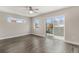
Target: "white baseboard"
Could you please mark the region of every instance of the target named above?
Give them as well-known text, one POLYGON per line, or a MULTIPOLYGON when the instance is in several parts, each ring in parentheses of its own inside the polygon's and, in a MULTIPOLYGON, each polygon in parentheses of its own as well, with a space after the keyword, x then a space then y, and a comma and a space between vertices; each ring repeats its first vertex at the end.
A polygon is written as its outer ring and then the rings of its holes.
POLYGON ((79 43, 75 42, 67 41, 69 40, 65 40, 57 39, 63 41, 70 44, 77 45, 79 46, 79 43))
POLYGON ((14 35, 6 36, 8 35, 0 37, 0 40, 11 38, 17 37, 21 36, 28 35, 31 33, 25 34, 19 33, 21 34, 14 35))
POLYGON ((79 43, 75 42, 67 41, 65 39, 65 42, 75 45, 78 45, 79 47, 79 43))

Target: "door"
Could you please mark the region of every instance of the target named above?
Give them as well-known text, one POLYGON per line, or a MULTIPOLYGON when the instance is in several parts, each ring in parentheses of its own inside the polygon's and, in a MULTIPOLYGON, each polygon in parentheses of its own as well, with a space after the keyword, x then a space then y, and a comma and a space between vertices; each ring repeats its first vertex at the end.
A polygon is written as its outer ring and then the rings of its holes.
POLYGON ((63 16, 56 16, 54 17, 50 17, 46 19, 46 35, 48 36, 52 36, 56 39, 60 39, 64 40, 64 25, 65 21, 64 23, 65 17, 63 16))

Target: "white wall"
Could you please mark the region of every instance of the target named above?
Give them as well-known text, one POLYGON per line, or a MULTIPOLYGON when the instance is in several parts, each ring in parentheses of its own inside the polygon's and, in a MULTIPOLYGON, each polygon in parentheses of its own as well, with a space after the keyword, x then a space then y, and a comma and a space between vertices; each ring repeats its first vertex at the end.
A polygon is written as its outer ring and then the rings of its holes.
MULTIPOLYGON (((39 23, 42 25, 40 25, 42 29, 43 30, 39 30, 41 31, 37 33, 40 34, 38 35, 45 36, 45 29, 46 31, 45 25, 45 21, 47 17, 51 17, 63 15, 65 16, 65 42, 69 42, 70 43, 79 45, 79 26, 78 28, 79 24, 79 7, 72 7, 68 8, 60 10, 53 12, 41 15, 37 16, 31 19, 33 20, 35 18, 39 18, 40 19, 42 23, 39 23)), ((33 32, 33 31, 32 30, 32 32, 33 32)), ((34 32, 34 34, 35 34, 35 33, 34 32)))
POLYGON ((14 14, 7 13, 1 12, 0 13, 0 39, 10 38, 24 35, 31 34, 31 19, 26 17, 14 14), (18 18, 22 18, 26 20, 26 23, 24 24, 13 23, 9 23, 7 20, 7 16, 10 16, 18 18))
POLYGON ((67 9, 66 20, 66 31, 65 29, 66 33, 65 31, 66 36, 65 34, 66 37, 65 37, 67 41, 68 42, 79 45, 79 7, 74 7, 72 8, 68 10, 67 9))

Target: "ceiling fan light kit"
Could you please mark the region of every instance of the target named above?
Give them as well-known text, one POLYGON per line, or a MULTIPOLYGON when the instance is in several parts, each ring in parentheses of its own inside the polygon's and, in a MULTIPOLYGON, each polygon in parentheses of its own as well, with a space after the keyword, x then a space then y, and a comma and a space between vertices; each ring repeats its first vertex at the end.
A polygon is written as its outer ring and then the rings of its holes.
POLYGON ((30 14, 37 13, 37 10, 39 9, 33 9, 33 7, 29 6, 28 9, 29 9, 28 12, 30 14))
POLYGON ((33 14, 34 12, 31 10, 30 9, 29 14, 33 14))

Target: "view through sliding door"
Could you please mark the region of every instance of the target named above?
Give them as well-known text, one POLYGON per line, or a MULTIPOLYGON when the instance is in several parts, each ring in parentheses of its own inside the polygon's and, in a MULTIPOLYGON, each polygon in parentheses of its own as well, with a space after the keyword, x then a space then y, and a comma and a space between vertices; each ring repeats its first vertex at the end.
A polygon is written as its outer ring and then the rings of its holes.
POLYGON ((56 16, 54 17, 50 17, 46 19, 46 32, 47 36, 52 36, 57 39, 64 39, 64 25, 65 17, 63 16, 56 16))
POLYGON ((54 34, 53 29, 54 26, 53 21, 54 19, 50 17, 51 18, 47 18, 46 21, 46 31, 47 35, 51 35, 52 34, 53 35, 54 34))

